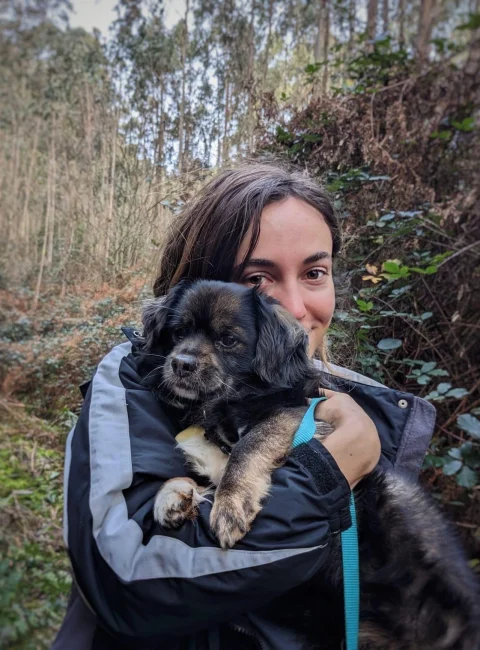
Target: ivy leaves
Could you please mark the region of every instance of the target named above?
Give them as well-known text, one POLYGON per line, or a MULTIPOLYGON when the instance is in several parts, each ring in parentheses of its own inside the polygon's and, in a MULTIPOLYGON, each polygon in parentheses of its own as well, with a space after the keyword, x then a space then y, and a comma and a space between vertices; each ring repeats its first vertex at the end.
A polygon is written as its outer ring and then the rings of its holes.
POLYGON ((455 483, 461 487, 472 489, 478 484, 478 469, 480 469, 480 450, 469 441, 466 441, 461 446, 450 449, 443 455, 426 454, 424 465, 425 468, 435 468, 440 469, 445 476, 450 476, 454 477, 455 483))

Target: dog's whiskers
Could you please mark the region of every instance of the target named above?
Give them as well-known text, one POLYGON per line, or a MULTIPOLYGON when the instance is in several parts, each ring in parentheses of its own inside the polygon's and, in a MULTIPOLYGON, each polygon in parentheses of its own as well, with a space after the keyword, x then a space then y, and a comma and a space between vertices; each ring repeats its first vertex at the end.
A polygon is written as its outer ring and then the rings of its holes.
POLYGON ((157 368, 152 369, 146 376, 141 379, 142 383, 144 383, 148 378, 152 376, 153 378, 155 375, 155 373, 161 373, 162 369, 161 367, 157 367, 157 368))
POLYGON ((142 352, 142 355, 145 356, 155 357, 160 359, 164 359, 168 357, 165 355, 161 355, 153 353, 146 353, 142 352))

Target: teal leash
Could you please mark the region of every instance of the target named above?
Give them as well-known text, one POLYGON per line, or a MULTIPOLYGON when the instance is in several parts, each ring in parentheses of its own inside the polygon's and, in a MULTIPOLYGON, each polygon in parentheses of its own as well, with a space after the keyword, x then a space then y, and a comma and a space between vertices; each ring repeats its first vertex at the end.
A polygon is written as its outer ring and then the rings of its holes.
POLYGON ((346 636, 346 646, 347 650, 357 650, 358 646, 359 624, 360 591, 359 578, 359 559, 358 538, 355 503, 353 494, 351 491, 349 506, 352 524, 351 527, 341 533, 343 573, 344 595, 345 628, 346 636))
MULTIPOLYGON (((355 504, 353 495, 351 491, 349 508, 352 523, 351 527, 341 533, 343 576, 346 650, 358 650, 360 590, 359 585, 359 564, 358 537, 355 504)), ((318 403, 327 398, 321 397, 312 399, 308 408, 293 439, 292 446, 294 448, 303 443, 309 442, 314 436, 316 429, 314 414, 315 408, 318 403)))

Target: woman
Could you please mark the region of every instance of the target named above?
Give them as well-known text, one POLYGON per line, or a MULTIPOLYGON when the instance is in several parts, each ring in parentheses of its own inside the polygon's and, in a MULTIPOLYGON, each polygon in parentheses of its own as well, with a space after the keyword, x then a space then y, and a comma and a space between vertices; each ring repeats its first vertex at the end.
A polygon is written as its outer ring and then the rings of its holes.
MULTIPOLYGON (((99 365, 87 393, 82 414, 67 443, 65 482, 65 536, 76 581, 65 621, 54 645, 54 650, 130 648, 207 650, 258 647, 295 650, 300 644, 289 631, 262 614, 262 608, 318 572, 329 557, 329 537, 349 527, 349 490, 379 463, 418 472, 433 427, 434 409, 423 400, 394 391, 348 370, 335 367, 337 392, 327 391, 328 400, 318 405, 316 415, 334 424, 336 431, 321 444, 316 441, 300 446, 281 469, 275 472, 271 493, 249 534, 231 551, 220 550, 208 526, 210 503, 203 504, 197 520, 172 533, 154 524, 151 513, 154 496, 164 480, 184 474, 182 455, 174 450, 178 424, 143 385, 137 370, 139 334, 125 329, 129 341, 113 349, 99 365)), ((330 199, 311 179, 276 167, 256 164, 221 173, 188 205, 166 244, 153 292, 160 297, 183 278, 207 278, 260 286, 261 290, 279 300, 309 332, 310 353, 324 355, 326 336, 335 305, 332 262, 340 246, 339 228, 330 199)), ((327 386, 332 376, 325 372, 327 386)))

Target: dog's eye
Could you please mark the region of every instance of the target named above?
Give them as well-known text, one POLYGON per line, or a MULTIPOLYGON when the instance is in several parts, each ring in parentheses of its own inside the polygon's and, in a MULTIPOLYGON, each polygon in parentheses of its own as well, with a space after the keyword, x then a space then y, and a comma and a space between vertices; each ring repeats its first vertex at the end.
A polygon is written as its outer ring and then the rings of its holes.
POLYGON ((186 328, 184 327, 178 327, 178 328, 174 330, 173 334, 174 338, 177 341, 181 341, 184 337, 185 339, 186 332, 186 328))
POLYGON ((233 347, 236 344, 237 340, 233 335, 229 334, 225 334, 220 338, 220 342, 224 347, 229 348, 233 347))

